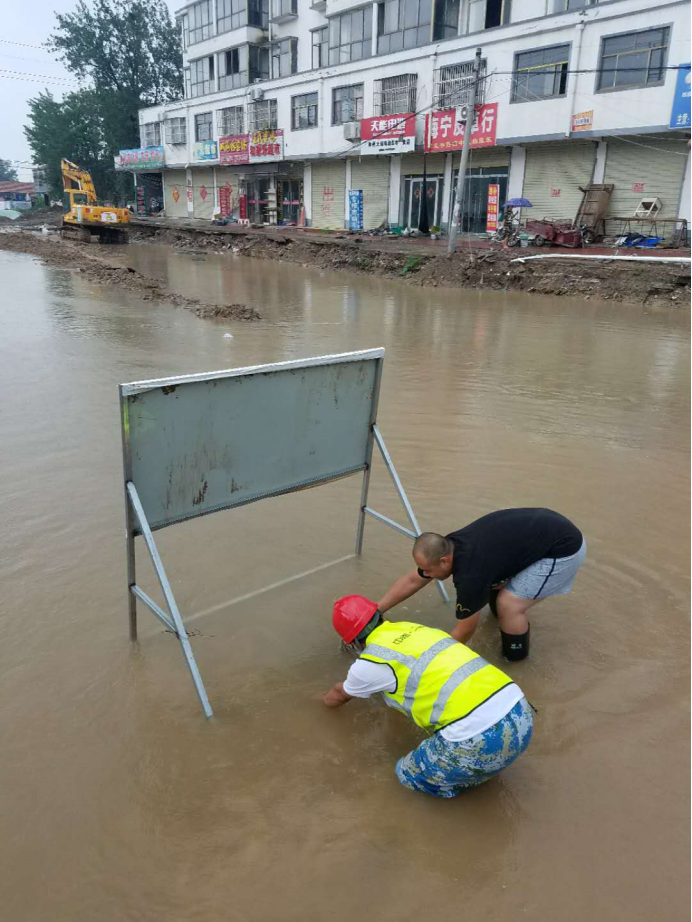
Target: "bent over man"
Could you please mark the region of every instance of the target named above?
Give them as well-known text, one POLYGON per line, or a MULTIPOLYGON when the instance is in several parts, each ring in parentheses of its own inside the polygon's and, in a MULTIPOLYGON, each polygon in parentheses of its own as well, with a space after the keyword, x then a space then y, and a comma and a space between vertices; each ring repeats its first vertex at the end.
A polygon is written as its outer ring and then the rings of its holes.
POLYGON ((410 622, 389 622, 383 618, 375 602, 353 594, 338 600, 333 608, 333 626, 351 652, 358 656, 344 682, 337 683, 322 699, 327 707, 338 707, 355 698, 365 698, 380 692, 387 704, 401 711, 432 735, 396 763, 396 774, 403 786, 440 797, 454 797, 466 788, 479 785, 510 765, 527 747, 531 738, 533 723, 531 708, 519 687, 504 673, 443 631, 410 622))
POLYGON ((446 536, 434 533, 424 533, 417 538, 413 546, 415 569, 397 580, 377 605, 383 614, 437 578, 442 581, 452 575, 456 591, 456 615, 458 623, 450 634, 464 644, 473 635, 478 623, 480 610, 489 603, 494 614, 498 616, 504 656, 509 660, 519 660, 528 656, 530 626, 527 613, 531 607, 548 597, 570 592, 577 572, 586 557, 586 543, 579 529, 569 520, 560 514, 544 508, 518 508, 493 512, 446 536))

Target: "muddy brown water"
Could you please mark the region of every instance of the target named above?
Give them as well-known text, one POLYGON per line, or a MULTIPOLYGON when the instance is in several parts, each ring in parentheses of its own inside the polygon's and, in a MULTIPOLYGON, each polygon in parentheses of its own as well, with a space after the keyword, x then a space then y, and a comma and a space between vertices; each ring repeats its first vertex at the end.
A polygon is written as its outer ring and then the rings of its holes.
MULTIPOLYGON (((0 316, 2 547, 1 764, 3 916, 16 922, 321 920, 606 919, 610 922, 686 918, 687 884, 689 459, 689 318, 687 313, 575 300, 423 289, 229 256, 192 256, 153 246, 132 246, 120 256, 188 295, 251 304, 266 317, 258 324, 202 322, 187 311, 88 284, 67 269, 45 268, 31 257, 2 253, 3 307, 0 316), (379 423, 423 528, 451 530, 492 509, 515 505, 548 505, 570 516, 587 535, 590 555, 571 593, 534 610, 531 659, 508 668, 539 711, 530 750, 502 776, 451 802, 405 791, 392 772, 395 760, 420 740, 416 727, 376 702, 353 702, 336 713, 323 708, 319 695, 348 669, 328 622, 333 598, 357 590, 376 598, 410 565, 408 540, 370 520, 361 559, 352 554, 360 485, 358 478, 207 517, 157 534, 215 711, 213 722, 204 721, 177 644, 146 611, 140 613, 140 645, 132 648, 127 638, 119 418, 116 385, 124 381, 380 346, 387 347, 379 423)), ((397 616, 449 628, 453 614, 431 587, 398 610, 397 616)), ((404 521, 397 499, 378 463, 370 490, 374 508, 404 521)), ((474 642, 479 652, 499 663, 497 627, 486 618, 474 642)), ((141 564, 139 581, 154 593, 153 575, 141 564)))

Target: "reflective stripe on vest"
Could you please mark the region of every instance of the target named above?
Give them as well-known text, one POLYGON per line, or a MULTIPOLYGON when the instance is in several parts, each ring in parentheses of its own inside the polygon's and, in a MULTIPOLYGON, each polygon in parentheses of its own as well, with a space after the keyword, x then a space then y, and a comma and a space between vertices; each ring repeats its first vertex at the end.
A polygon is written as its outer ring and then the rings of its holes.
POLYGON ((398 682, 395 692, 384 692, 383 696, 387 704, 407 714, 419 725, 427 729, 437 730, 465 716, 502 688, 512 683, 510 678, 468 648, 458 643, 443 631, 408 622, 384 622, 369 635, 362 659, 387 663, 392 669, 398 682))

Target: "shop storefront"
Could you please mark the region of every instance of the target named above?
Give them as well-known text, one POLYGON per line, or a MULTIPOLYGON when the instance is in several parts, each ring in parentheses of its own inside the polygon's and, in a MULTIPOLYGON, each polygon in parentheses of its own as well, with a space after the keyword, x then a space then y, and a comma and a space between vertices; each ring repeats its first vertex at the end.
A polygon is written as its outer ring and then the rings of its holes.
POLYGON ((164 205, 165 216, 175 218, 188 218, 187 197, 186 170, 182 169, 180 170, 166 170, 163 175, 164 205))
POLYGON ((587 140, 571 140, 564 142, 552 142, 527 145, 523 194, 532 204, 530 211, 522 214, 534 219, 548 218, 574 221, 583 196, 581 188, 591 183, 595 165, 596 142, 587 140))
POLYGON ((355 159, 351 162, 351 171, 350 190, 362 190, 363 218, 363 229, 367 230, 379 227, 387 223, 389 199, 390 163, 389 156, 374 156, 355 159))
POLYGON ((328 229, 343 229, 345 225, 345 183, 346 163, 344 159, 331 161, 312 161, 312 227, 328 229))
POLYGON ((604 183, 614 183, 614 188, 610 201, 609 213, 616 216, 631 217, 642 200, 659 199, 660 209, 657 216, 663 218, 677 218, 686 166, 687 141, 678 137, 668 140, 657 137, 656 140, 647 141, 646 136, 638 135, 636 137, 608 138, 607 143, 604 183))
POLYGON ((402 177, 402 186, 400 216, 400 224, 404 227, 417 229, 419 225, 423 195, 427 199, 428 223, 430 227, 441 226, 444 189, 445 154, 433 153, 428 155, 418 154, 405 155, 402 159, 401 173, 402 177))
MULTIPOLYGON (((499 204, 501 209, 506 197, 509 173, 510 157, 509 149, 496 147, 491 149, 471 151, 466 172, 466 183, 460 225, 461 232, 469 234, 485 234, 487 227, 488 203, 491 186, 499 186, 499 204)), ((452 214, 460 159, 460 155, 454 155, 455 165, 453 187, 451 192, 450 215, 452 214)))

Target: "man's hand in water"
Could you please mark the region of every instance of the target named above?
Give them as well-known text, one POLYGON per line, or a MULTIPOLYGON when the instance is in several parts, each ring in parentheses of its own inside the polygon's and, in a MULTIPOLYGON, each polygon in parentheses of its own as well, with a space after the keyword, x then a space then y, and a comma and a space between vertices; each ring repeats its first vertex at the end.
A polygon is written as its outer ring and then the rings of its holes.
POLYGON ((325 706, 332 708, 338 707, 346 703, 353 698, 345 692, 343 687, 343 683, 340 682, 333 686, 333 688, 324 695, 322 700, 325 706))

